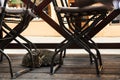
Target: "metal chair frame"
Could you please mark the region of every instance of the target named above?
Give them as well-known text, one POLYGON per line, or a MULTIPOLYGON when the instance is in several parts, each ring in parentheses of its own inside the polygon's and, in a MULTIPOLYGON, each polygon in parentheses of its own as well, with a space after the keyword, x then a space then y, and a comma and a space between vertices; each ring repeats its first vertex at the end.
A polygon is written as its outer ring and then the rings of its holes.
MULTIPOLYGON (((64 42, 68 44, 67 41, 68 40, 72 38, 69 38, 69 34, 65 32, 63 28, 61 27, 62 26, 57 23, 55 22, 57 21, 55 21, 44 13, 43 10, 48 4, 51 4, 49 3, 55 0, 43 0, 43 2, 37 6, 35 7, 37 8, 34 8, 35 13, 40 17, 46 22, 54 29, 59 33, 65 38, 67 39, 63 41, 63 46, 64 44, 64 42)), ((93 37, 107 25, 116 17, 120 14, 120 9, 116 9, 112 11, 110 11, 112 12, 107 15, 105 15, 107 16, 100 21, 102 22, 100 22, 93 27, 85 36, 87 36, 88 41, 89 40, 93 37)), ((59 51, 58 52, 61 51, 65 50, 66 47, 63 47, 62 44, 58 47, 62 49, 58 49, 59 51), (61 48, 62 45, 63 48, 61 48)), ((21 0, 26 4, 27 4, 26 1, 27 0, 21 0)), ((31 5, 30 3, 31 6, 34 5, 31 1, 31 5)), ((51 69, 51 73, 53 73, 53 70, 52 71, 51 69)), ((53 68, 53 67, 52 65, 52 70, 53 68)), ((60 64, 59 66, 61 66, 60 64)), ((57 51, 56 53, 57 54, 57 51)))
MULTIPOLYGON (((65 7, 63 3, 67 4, 65 3, 68 1, 64 0, 60 0, 62 5, 62 7, 59 7, 57 3, 57 0, 53 0, 53 4, 57 15, 60 27, 63 28, 67 35, 68 33, 69 37, 70 38, 66 38, 63 42, 62 41, 60 45, 63 45, 59 47, 56 51, 52 59, 51 66, 51 71, 50 69, 51 74, 52 74, 63 64, 61 60, 63 59, 62 57, 62 53, 66 48, 67 50, 67 47, 75 43, 78 47, 83 47, 89 54, 90 59, 90 63, 93 63, 94 61, 96 68, 96 72, 99 76, 101 69, 102 71, 103 65, 102 67, 102 62, 101 55, 99 51, 97 46, 93 40, 87 36, 90 31, 102 20, 106 17, 106 15, 108 12, 108 10, 103 9, 103 11, 102 12, 93 10, 93 12, 82 11, 84 13, 80 13, 80 12, 76 10, 77 11, 73 11, 74 7, 72 10, 72 7, 70 12, 70 7, 65 7), (55 58, 57 54, 59 54, 60 52, 61 56, 60 63, 55 69, 53 65, 54 61, 55 58), (67 22, 69 28, 67 28, 63 20, 63 18, 66 18, 66 22, 67 22), (91 18, 87 19, 82 19, 83 16, 92 16, 91 18), (92 50, 91 52, 91 45, 93 48, 96 52, 95 54, 92 50), (82 24, 81 26, 82 22, 86 22, 82 27, 82 24), (88 24, 90 25, 87 28, 85 28, 88 24), (89 23, 92 21, 94 21, 90 24, 89 23), (64 1, 66 2, 63 2, 64 1), (84 14, 85 13, 87 14, 84 14)), ((65 57, 65 52, 64 55, 65 57)))
MULTIPOLYGON (((0 28, 1 33, 0 44, 0 54, 1 52, 0 60, 2 63, 3 57, 4 55, 7 59, 9 63, 9 67, 11 76, 11 78, 15 78, 19 76, 24 73, 28 72, 34 69, 34 64, 32 56, 32 49, 33 49, 37 50, 36 46, 31 42, 27 39, 21 35, 20 34, 27 28, 30 21, 34 18, 34 14, 30 13, 28 9, 29 8, 29 4, 30 0, 28 0, 28 4, 26 8, 27 9, 23 11, 22 14, 21 18, 22 18, 20 22, 12 29, 5 23, 4 19, 6 16, 6 8, 7 0, 5 0, 4 5, 2 9, 0 21, 1 25, 0 23, 1 27, 0 28), (30 55, 31 61, 33 64, 33 66, 31 68, 27 69, 21 70, 15 73, 15 76, 13 73, 11 61, 11 58, 5 53, 4 53, 3 49, 4 51, 5 47, 9 45, 11 41, 12 41, 14 40, 24 48, 28 51, 29 55, 30 55), (18 40, 15 38, 18 37, 25 41, 30 46, 26 46, 18 40), (6 35, 4 36, 2 36, 3 31, 6 35)), ((36 0, 33 2, 35 3, 36 0)), ((34 8, 34 7, 35 6, 31 7, 34 8)), ((32 8, 31 11, 33 10, 32 8)), ((7 14, 9 14, 8 12, 7 14)), ((18 12, 17 14, 19 14, 18 12)))

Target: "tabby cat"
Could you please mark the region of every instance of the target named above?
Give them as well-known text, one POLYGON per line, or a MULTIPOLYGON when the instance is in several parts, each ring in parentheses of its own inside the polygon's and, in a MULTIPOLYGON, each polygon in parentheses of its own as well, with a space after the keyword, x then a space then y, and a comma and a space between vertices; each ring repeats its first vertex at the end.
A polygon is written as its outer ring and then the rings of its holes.
MULTIPOLYGON (((40 50, 36 50, 32 51, 33 58, 34 66, 35 67, 37 68, 43 66, 50 66, 51 64, 52 56, 53 56, 55 52, 53 51, 42 49, 38 49, 40 50)), ((22 60, 22 65, 28 67, 32 67, 32 64, 29 53, 25 54, 22 60)), ((54 61, 54 65, 59 64, 59 57, 60 59, 59 55, 57 55, 54 61)))

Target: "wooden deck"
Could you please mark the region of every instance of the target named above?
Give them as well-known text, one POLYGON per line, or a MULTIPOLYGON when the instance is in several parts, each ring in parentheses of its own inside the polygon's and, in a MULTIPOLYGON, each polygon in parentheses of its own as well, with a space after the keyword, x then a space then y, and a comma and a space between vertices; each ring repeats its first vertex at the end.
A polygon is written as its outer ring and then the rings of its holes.
MULTIPOLYGON (((78 54, 67 54, 66 58, 65 58, 63 66, 53 75, 49 75, 50 69, 49 67, 43 67, 35 69, 34 70, 24 74, 20 76, 16 79, 14 80, 120 80, 120 55, 116 54, 117 55, 113 54, 115 55, 109 54, 111 55, 106 54, 102 55, 104 69, 103 70, 100 77, 96 76, 95 66, 94 65, 90 65, 89 62, 89 57, 85 54, 82 55, 78 54)), ((0 63, 0 80, 9 80, 10 78, 9 70, 8 65, 8 63, 6 59, 4 59, 3 62, 0 63)), ((23 56, 23 54, 10 54, 10 56, 12 59, 13 71, 15 72, 19 70, 23 69, 25 68, 21 66, 21 60, 23 56)))

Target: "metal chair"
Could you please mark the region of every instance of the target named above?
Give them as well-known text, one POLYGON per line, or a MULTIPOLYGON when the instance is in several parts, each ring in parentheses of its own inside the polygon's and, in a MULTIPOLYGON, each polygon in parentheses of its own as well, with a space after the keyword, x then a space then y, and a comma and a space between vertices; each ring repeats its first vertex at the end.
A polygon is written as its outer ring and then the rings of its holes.
MULTIPOLYGON (((31 9, 35 7, 33 6, 30 10, 29 6, 30 0, 27 0, 28 4, 25 9, 15 10, 11 10, 10 8, 10 10, 6 8, 7 0, 5 0, 4 5, 5 6, 1 7, 0 20, 0 51, 1 57, 0 55, 0 60, 2 63, 3 57, 4 55, 7 59, 9 63, 9 67, 11 76, 11 78, 15 78, 22 74, 32 70, 34 69, 34 65, 32 55, 32 51, 33 49, 37 50, 36 46, 31 42, 20 34, 27 28, 30 21, 35 17, 37 16, 33 14, 32 10, 34 9, 31 9), (27 69, 21 70, 15 73, 15 76, 13 73, 11 61, 11 59, 5 52, 4 54, 4 49, 14 40, 24 48, 28 51, 29 55, 30 55, 31 61, 33 64, 33 66, 31 68, 27 69), (16 26, 12 29, 9 27, 10 26, 6 24, 5 18, 7 17, 18 18, 19 15, 20 20, 16 26), (25 45, 15 38, 18 37, 25 41, 28 45, 28 46, 25 45), (4 37, 3 35, 4 32, 4 37), (12 13, 12 17, 11 15, 12 13)), ((35 5, 35 0, 34 3, 35 5)))
MULTIPOLYGON (((63 63, 62 64, 63 55, 62 57, 63 53, 62 52, 66 49, 73 44, 75 44, 79 47, 81 47, 87 51, 89 55, 90 59, 90 63, 95 63, 96 71, 96 72, 99 76, 101 70, 102 70, 103 67, 102 62, 101 55, 98 49, 96 44, 95 43, 92 39, 93 38, 88 36, 92 29, 96 27, 96 25, 102 21, 106 16, 109 10, 113 9, 112 8, 102 4, 103 5, 96 5, 96 4, 88 6, 82 7, 83 8, 77 7, 73 7, 63 6, 67 4, 67 0, 53 0, 53 3, 56 14, 59 22, 60 28, 63 28, 64 32, 69 35, 68 36, 63 42, 62 41, 59 47, 57 48, 55 53, 52 59, 50 72, 51 72, 52 75, 63 63), (56 68, 53 68, 56 66, 53 66, 54 60, 57 54, 61 53, 60 57, 60 61, 56 68), (91 46, 92 48, 97 52, 94 52, 91 50, 91 46), (90 17, 86 19, 85 16, 89 16, 90 17), (60 7, 60 3, 61 1, 61 5, 60 7), (81 23, 85 22, 84 23, 84 24, 81 23)), ((65 57, 65 54, 64 55, 65 57)))

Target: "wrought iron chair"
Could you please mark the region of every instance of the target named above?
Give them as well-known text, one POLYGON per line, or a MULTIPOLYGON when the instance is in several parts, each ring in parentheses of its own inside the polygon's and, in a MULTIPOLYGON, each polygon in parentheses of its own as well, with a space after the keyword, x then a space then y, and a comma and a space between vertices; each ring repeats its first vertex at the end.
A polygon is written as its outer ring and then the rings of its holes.
MULTIPOLYGON (((102 67, 102 62, 101 55, 98 49, 96 44, 95 43, 92 39, 93 38, 88 36, 92 29, 96 27, 96 25, 102 21, 106 16, 108 12, 108 11, 112 9, 111 7, 107 7, 107 6, 103 4, 99 5, 94 4, 94 5, 87 6, 80 8, 82 7, 68 7, 67 0, 53 0, 53 3, 54 7, 59 23, 60 27, 64 29, 65 33, 69 35, 68 38, 65 39, 56 50, 56 51, 52 59, 50 72, 51 72, 52 75, 63 63, 62 64, 63 55, 62 57, 63 53, 62 52, 66 49, 73 44, 75 44, 79 47, 81 47, 87 51, 89 55, 90 59, 90 63, 95 63, 96 71, 96 72, 99 76, 101 69, 102 71, 103 65, 102 67), (53 63, 55 58, 57 54, 61 53, 60 57, 60 61, 56 68, 54 68, 53 63), (91 50, 91 46, 92 48, 97 52, 94 52, 91 50), (88 16, 90 17, 87 19, 83 17, 88 16), (81 23, 85 22, 84 23, 84 24, 81 23), (60 4, 61 1, 61 6, 60 4)), ((65 52, 64 55, 65 57, 65 52)))
MULTIPOLYGON (((7 59, 9 63, 10 72, 11 76, 11 78, 15 78, 20 75, 29 71, 33 70, 34 66, 32 55, 32 51, 33 49, 37 50, 36 46, 31 42, 20 34, 28 27, 30 21, 35 17, 37 16, 32 13, 34 6, 30 9, 29 6, 30 0, 27 0, 28 4, 25 9, 15 10, 7 9, 6 6, 8 0, 5 0, 4 5, 5 6, 1 7, 0 20, 0 37, 1 35, 0 40, 0 52, 1 56, 0 57, 0 61, 4 60, 3 59, 3 57, 4 55, 7 59), (21 70, 15 73, 15 76, 13 73, 11 61, 11 59, 5 52, 4 54, 4 49, 14 40, 19 44, 28 51, 29 55, 30 55, 31 61, 33 64, 33 66, 31 68, 27 69, 21 70), (20 20, 16 26, 12 29, 9 27, 10 26, 6 24, 5 18, 7 17, 11 17, 18 18, 18 14, 20 19, 20 20), (28 45, 28 46, 25 45, 15 38, 18 37, 25 41, 28 45), (12 13, 15 16, 11 16, 12 13), (3 35, 4 32, 4 37, 3 35)), ((35 5, 35 0, 34 3, 35 5)))

